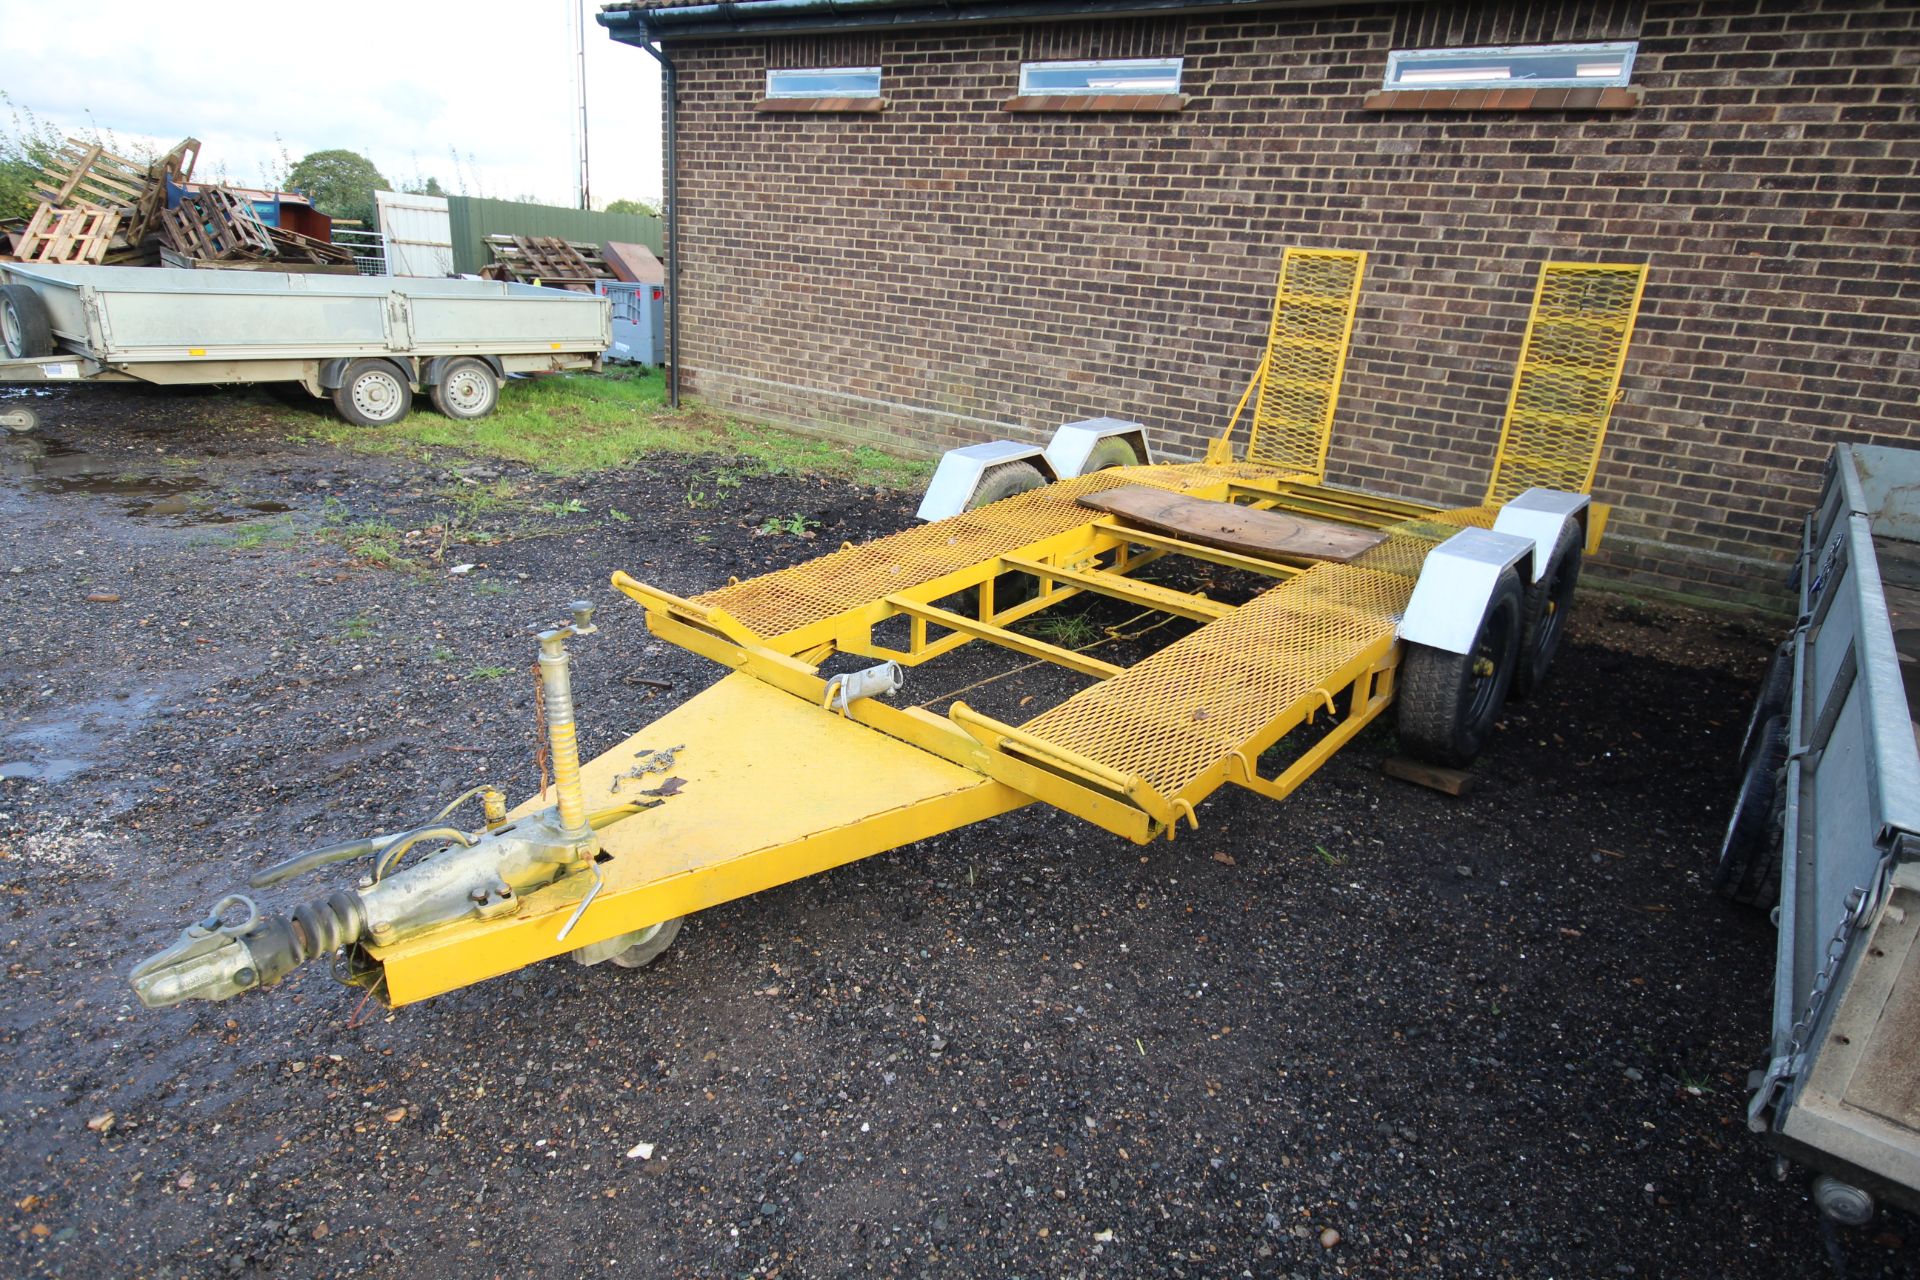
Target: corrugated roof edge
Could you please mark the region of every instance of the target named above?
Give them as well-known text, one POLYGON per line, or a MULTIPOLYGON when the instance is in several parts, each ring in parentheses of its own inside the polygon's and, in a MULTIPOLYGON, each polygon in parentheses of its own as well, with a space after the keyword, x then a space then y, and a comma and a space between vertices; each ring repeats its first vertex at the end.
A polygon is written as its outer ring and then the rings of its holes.
POLYGON ((604 6, 597 19, 615 41, 642 44, 671 39, 721 39, 859 29, 901 29, 1146 16, 1177 13, 1222 13, 1250 10, 1347 7, 1367 0, 991 0, 987 3, 952 5, 933 0, 749 0, 737 2, 668 5, 612 4, 604 6))

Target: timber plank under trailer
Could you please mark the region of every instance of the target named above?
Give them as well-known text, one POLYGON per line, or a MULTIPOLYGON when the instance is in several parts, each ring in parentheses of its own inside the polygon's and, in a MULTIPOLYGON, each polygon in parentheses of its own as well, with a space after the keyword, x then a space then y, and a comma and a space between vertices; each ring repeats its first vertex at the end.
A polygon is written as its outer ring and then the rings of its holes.
POLYGON ((1047 450, 1005 441, 951 451, 930 483, 920 526, 685 600, 616 572, 612 585, 642 608, 651 633, 728 668, 721 680, 587 764, 578 761, 566 641, 595 631, 589 604, 539 639, 554 783, 509 814, 498 790, 478 787, 417 827, 309 851, 253 874, 260 889, 338 862, 372 859, 359 884, 269 916, 235 893, 131 975, 142 1002, 159 1007, 271 985, 304 961, 331 954, 337 976, 400 1006, 561 954, 637 968, 666 948, 684 915, 1041 801, 1139 844, 1173 836, 1214 790, 1230 783, 1282 800, 1398 699, 1401 745, 1441 765, 1464 765, 1482 745, 1508 693, 1537 685, 1559 644, 1583 554, 1599 542, 1607 510, 1587 500, 1646 277, 1642 265, 1544 263, 1487 492, 1481 505, 1450 510, 1326 485, 1326 456, 1366 258, 1361 252, 1288 249, 1282 261, 1266 352, 1225 429, 1200 463, 1153 464, 1140 424, 1101 418, 1062 427, 1047 450), (945 715, 889 701, 912 670, 980 642, 1061 667, 1091 683, 1018 725, 953 702, 945 715), (1126 667, 1012 626, 1089 592, 1201 625, 1126 667), (1184 560, 1223 565, 1269 583, 1238 604, 1138 576, 1147 565, 1184 560), (1262 772, 1262 755, 1300 730, 1303 745, 1277 773, 1262 772), (463 827, 453 820, 465 800, 480 801, 482 821, 463 827))

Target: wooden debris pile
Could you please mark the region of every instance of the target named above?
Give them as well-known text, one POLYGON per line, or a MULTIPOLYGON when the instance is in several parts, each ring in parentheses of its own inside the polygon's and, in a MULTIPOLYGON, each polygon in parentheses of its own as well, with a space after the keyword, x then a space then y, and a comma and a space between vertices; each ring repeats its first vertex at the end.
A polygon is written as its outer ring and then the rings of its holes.
POLYGON ((593 292, 595 281, 618 279, 605 261, 599 246, 590 243, 569 241, 556 237, 495 235, 486 237, 485 243, 494 260, 481 270, 482 277, 589 293, 593 292))
POLYGON ((0 232, 0 261, 148 266, 161 265, 354 273, 351 250, 292 230, 267 225, 248 195, 223 185, 190 186, 201 144, 190 137, 146 166, 109 151, 102 144, 70 139, 49 159, 33 189, 39 203, 25 225, 0 232), (169 191, 186 191, 169 207, 169 191))

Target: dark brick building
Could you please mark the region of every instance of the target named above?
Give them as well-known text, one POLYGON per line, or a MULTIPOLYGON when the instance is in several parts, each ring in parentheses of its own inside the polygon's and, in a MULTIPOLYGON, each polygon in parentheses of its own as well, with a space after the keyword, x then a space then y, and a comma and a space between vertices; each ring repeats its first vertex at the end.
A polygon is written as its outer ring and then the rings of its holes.
POLYGON ((1605 560, 1615 574, 1686 593, 1779 600, 1775 577, 1832 441, 1914 437, 1920 384, 1919 8, 1890 3, 1687 0, 1577 4, 987 4, 777 1, 608 12, 615 37, 657 39, 677 71, 682 357, 689 384, 708 400, 859 441, 930 451, 994 436, 1043 439, 1058 422, 1107 413, 1143 419, 1164 456, 1192 456, 1220 429, 1259 356, 1279 253, 1286 244, 1371 250, 1328 477, 1335 482, 1439 501, 1475 500, 1484 486, 1538 263, 1547 258, 1651 263, 1650 282, 1595 493, 1618 507, 1605 560), (1386 88, 1391 51, 1634 42, 1625 87, 1532 87, 1519 78, 1456 90, 1416 76, 1386 88), (1028 94, 1023 63, 1177 64, 1178 84, 1091 80, 1080 94, 1028 94), (878 69, 877 96, 770 97, 769 70, 878 69))

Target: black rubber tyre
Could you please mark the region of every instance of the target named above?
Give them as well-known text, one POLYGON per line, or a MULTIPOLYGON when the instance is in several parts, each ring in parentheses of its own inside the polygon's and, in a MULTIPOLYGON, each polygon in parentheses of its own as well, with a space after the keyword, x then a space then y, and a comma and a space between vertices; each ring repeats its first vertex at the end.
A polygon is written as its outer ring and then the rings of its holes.
POLYGON ((608 958, 607 962, 620 968, 633 969, 644 968, 662 955, 674 942, 684 922, 685 916, 674 918, 661 923, 646 937, 617 954, 608 958))
POLYGON ((43 300, 29 287, 22 285, 0 285, 0 333, 7 356, 16 359, 32 359, 53 355, 54 347, 50 318, 43 300))
POLYGON ((1522 589, 1518 573, 1510 569, 1500 576, 1483 613, 1470 654, 1460 654, 1411 643, 1399 669, 1397 726, 1402 749, 1420 760, 1447 767, 1464 768, 1481 752, 1505 701, 1520 654, 1522 630, 1522 589))
POLYGON ((483 418, 493 412, 497 404, 500 384, 491 367, 484 361, 469 357, 463 357, 449 362, 441 371, 439 381, 431 388, 431 398, 436 411, 451 419, 468 420, 483 418))
POLYGON ((1741 786, 1724 838, 1712 883, 1713 891, 1725 899, 1756 907, 1771 908, 1779 897, 1786 797, 1784 783, 1787 752, 1787 716, 1778 713, 1763 722, 1752 756, 1747 763, 1741 786))
POLYGON ((356 361, 346 368, 340 384, 332 393, 332 403, 342 418, 357 425, 370 426, 392 425, 404 419, 411 408, 412 388, 406 378, 396 366, 384 360, 368 359, 356 361))
MULTIPOLYGON (((985 476, 966 507, 971 511, 1041 487, 1047 483, 1045 475, 1032 463, 1021 461, 1002 465, 985 476)), ((1015 572, 999 575, 994 582, 994 607, 998 613, 1032 599, 1038 592, 1038 581, 1027 574, 1015 572)), ((970 588, 959 594, 960 612, 967 616, 977 617, 979 613, 979 588, 970 588)))
POLYGON ((1791 642, 1783 642, 1777 649, 1768 667, 1753 705, 1743 737, 1738 758, 1743 766, 1750 761, 1756 748, 1763 739, 1763 732, 1771 719, 1789 713, 1793 673, 1793 650, 1791 642))
POLYGON ((1132 443, 1122 437, 1107 437, 1097 442, 1082 467, 1081 474, 1086 474, 1115 467, 1129 467, 1141 465, 1141 460, 1132 443))
POLYGON ((1529 696, 1544 683, 1564 637, 1572 612, 1584 551, 1584 535, 1576 522, 1570 520, 1562 529, 1548 560, 1546 572, 1537 582, 1522 582, 1522 605, 1523 627, 1519 656, 1508 697, 1518 700, 1529 696))

